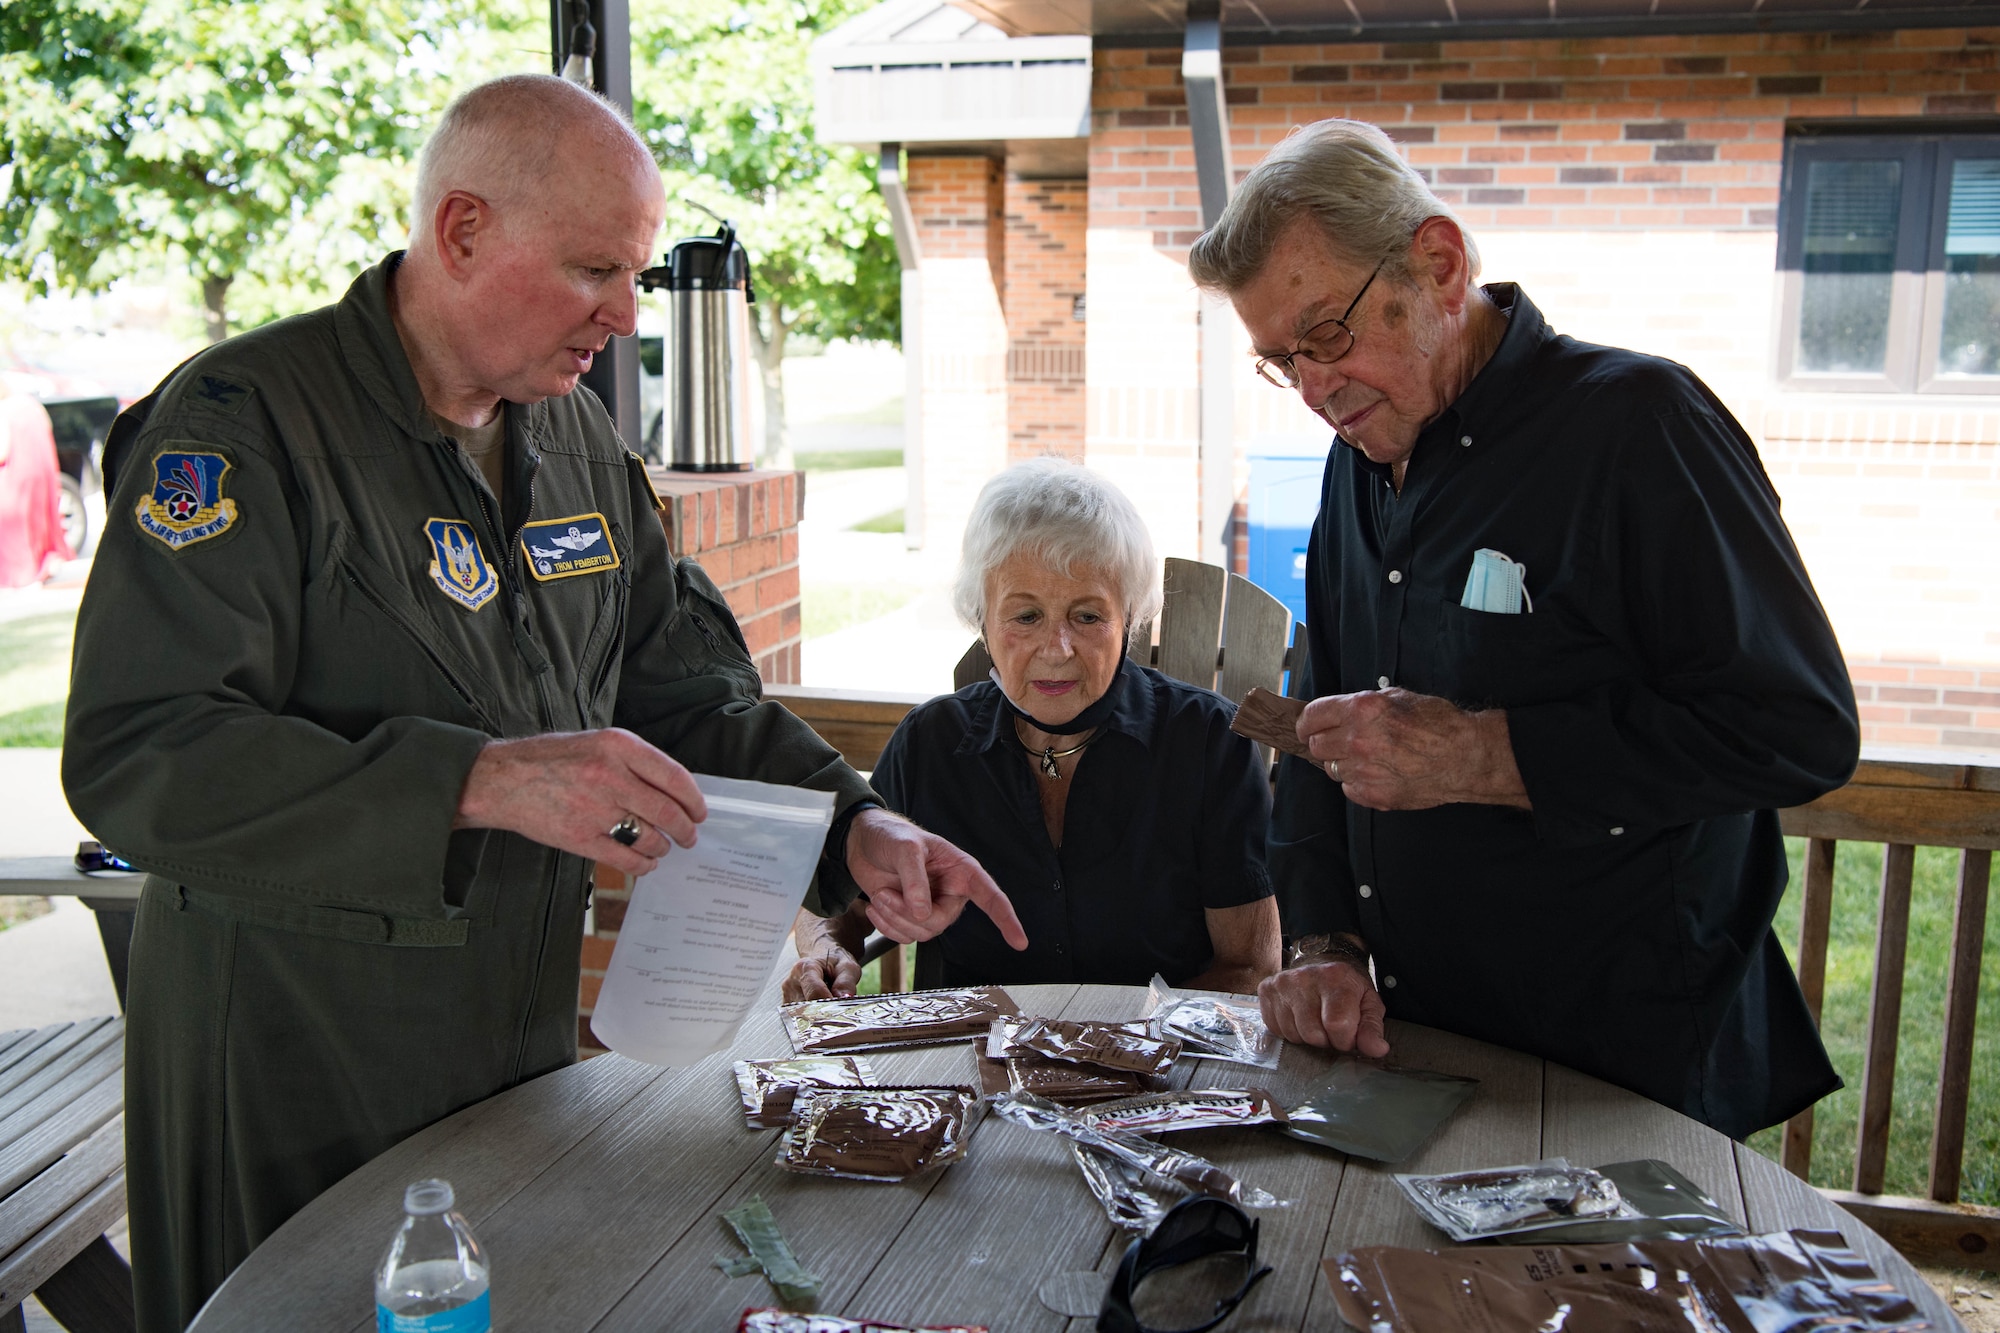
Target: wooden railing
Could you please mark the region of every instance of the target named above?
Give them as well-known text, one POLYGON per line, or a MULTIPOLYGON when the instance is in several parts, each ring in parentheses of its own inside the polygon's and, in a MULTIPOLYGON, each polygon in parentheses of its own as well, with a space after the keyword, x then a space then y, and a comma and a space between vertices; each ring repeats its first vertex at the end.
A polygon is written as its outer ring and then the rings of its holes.
MULTIPOLYGON (((1836 847, 1842 841, 1886 844, 1852 1189, 1824 1191, 1917 1260, 2000 1269, 2000 1210, 1959 1203, 1992 850, 2000 847, 2000 762, 1940 762, 1937 754, 1869 748, 1849 784, 1808 805, 1781 812, 1785 833, 1808 838, 1798 967, 1799 979, 1816 1021, 1823 1005, 1836 847), (1946 995, 1945 1027, 1926 1199, 1884 1195, 1915 847, 1959 848, 1961 854, 1946 995)), ((857 768, 871 770, 894 728, 922 697, 780 686, 767 690, 810 724, 857 768)), ((1805 1179, 1812 1159, 1814 1112, 1809 1108, 1786 1125, 1782 1153, 1784 1167, 1805 1179)))
MULTIPOLYGON (((1837 845, 1843 840, 1885 844, 1852 1189, 1825 1191, 1914 1259, 2000 1269, 2000 1210, 1959 1203, 1992 851, 2000 845, 2000 768, 1983 763, 1938 762, 1938 754, 1869 749, 1848 785, 1804 807, 1781 812, 1785 833, 1808 838, 1797 962, 1799 981, 1817 1021, 1823 997, 1837 845), (1960 852, 1938 1090, 1934 1107, 1927 1199, 1882 1195, 1889 1143, 1915 851, 1918 846, 1954 848, 1960 852)), ((1814 1112, 1810 1107, 1785 1126, 1782 1164, 1801 1178, 1808 1176, 1813 1148, 1814 1112)))

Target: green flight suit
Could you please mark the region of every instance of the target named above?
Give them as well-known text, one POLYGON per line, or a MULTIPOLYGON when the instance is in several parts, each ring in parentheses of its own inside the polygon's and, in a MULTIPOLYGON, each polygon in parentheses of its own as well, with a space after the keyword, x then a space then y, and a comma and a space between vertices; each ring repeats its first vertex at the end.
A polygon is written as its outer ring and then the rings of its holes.
MULTIPOLYGON (((91 831, 148 872, 131 953, 126 1107, 131 1230, 141 1333, 179 1330, 247 1252, 322 1190, 418 1128, 576 1058, 579 954, 589 863, 514 834, 451 828, 472 760, 487 739, 621 725, 698 771, 835 791, 838 811, 872 795, 863 780, 803 723, 760 694, 760 680, 719 591, 695 564, 670 557, 647 478, 589 392, 506 409, 509 512, 429 416, 387 310, 394 255, 360 277, 339 304, 244 334, 197 355, 127 416, 135 435, 78 621, 63 770, 70 805, 91 831)), ((815 910, 843 909, 857 886, 829 857, 815 882, 815 910)))

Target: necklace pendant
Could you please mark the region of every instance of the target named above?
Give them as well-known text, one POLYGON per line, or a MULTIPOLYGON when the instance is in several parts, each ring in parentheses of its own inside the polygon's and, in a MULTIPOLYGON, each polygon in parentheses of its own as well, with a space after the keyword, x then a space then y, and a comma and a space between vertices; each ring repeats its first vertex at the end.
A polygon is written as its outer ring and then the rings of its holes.
POLYGON ((1061 774, 1053 747, 1048 747, 1042 751, 1039 760, 1040 767, 1044 775, 1051 780, 1060 780, 1061 774))

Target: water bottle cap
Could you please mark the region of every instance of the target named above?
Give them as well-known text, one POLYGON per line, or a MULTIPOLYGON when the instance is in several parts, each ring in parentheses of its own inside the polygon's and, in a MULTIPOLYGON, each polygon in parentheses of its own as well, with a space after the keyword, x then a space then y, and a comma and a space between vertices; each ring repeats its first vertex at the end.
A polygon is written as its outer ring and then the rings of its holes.
POLYGON ((429 1179, 409 1184, 405 1194, 405 1211, 411 1216, 427 1216, 440 1214, 450 1209, 455 1201, 454 1191, 449 1182, 439 1179, 429 1179))

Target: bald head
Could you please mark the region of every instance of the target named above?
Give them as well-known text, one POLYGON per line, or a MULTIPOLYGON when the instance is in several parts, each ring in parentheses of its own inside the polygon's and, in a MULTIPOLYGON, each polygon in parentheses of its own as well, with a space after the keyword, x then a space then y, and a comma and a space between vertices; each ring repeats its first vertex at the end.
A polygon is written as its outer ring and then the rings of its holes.
POLYGON ((650 151, 616 106, 595 93, 551 75, 515 75, 495 79, 470 89, 451 103, 421 152, 412 215, 412 248, 423 243, 441 201, 455 189, 477 196, 503 216, 524 202, 545 203, 566 193, 560 186, 577 166, 614 174, 657 172, 650 151))

